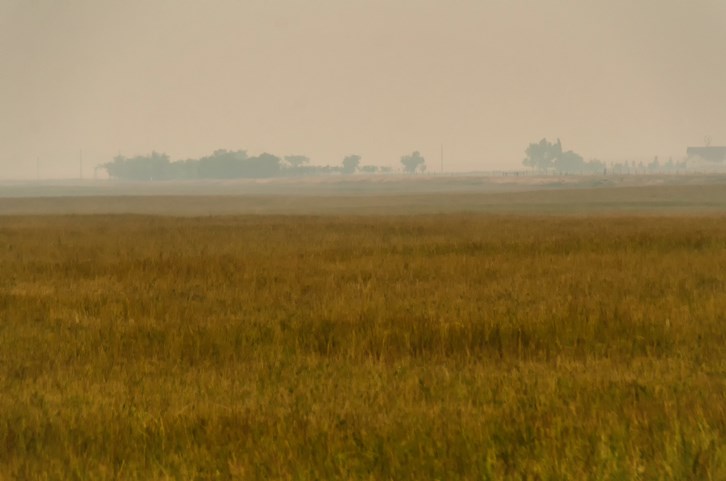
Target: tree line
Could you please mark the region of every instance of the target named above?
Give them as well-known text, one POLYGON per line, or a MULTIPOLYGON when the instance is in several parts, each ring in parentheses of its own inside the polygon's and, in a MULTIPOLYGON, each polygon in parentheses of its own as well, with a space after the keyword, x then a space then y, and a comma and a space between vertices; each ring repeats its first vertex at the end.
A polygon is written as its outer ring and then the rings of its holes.
MULTIPOLYGON (((140 155, 129 157, 118 155, 112 161, 102 165, 112 178, 131 180, 190 180, 213 179, 266 178, 293 176, 366 173, 388 173, 394 170, 389 166, 361 165, 362 156, 354 154, 344 157, 340 165, 334 166, 311 165, 309 158, 303 155, 291 155, 280 157, 266 152, 252 157, 244 150, 231 151, 220 149, 207 156, 196 159, 171 161, 167 154, 154 152, 148 155, 140 155)), ((597 159, 586 161, 581 155, 570 150, 564 150, 561 141, 551 142, 544 138, 536 143, 530 143, 525 151, 526 157, 522 160, 523 165, 535 171, 582 174, 607 173, 608 169, 614 173, 647 173, 676 171, 686 169, 685 162, 677 163, 670 159, 662 164, 656 156, 650 164, 623 162, 608 165, 597 159)), ((418 150, 399 158, 403 172, 412 174, 426 172, 426 161, 418 150)))
MULTIPOLYGON (((389 166, 361 165, 362 156, 353 154, 345 157, 339 166, 319 166, 310 164, 310 159, 303 155, 291 155, 280 157, 266 152, 252 157, 244 150, 231 151, 220 149, 203 158, 172 161, 167 154, 155 152, 147 155, 138 155, 131 157, 117 155, 112 161, 102 165, 111 178, 129 180, 190 180, 213 179, 270 178, 277 177, 334 174, 377 173, 388 173, 394 170, 389 166)), ((411 154, 402 156, 400 162, 405 173, 425 172, 425 160, 417 150, 411 154)))
POLYGON ((564 152, 560 139, 557 139, 556 143, 549 142, 544 138, 537 143, 531 143, 525 151, 526 156, 522 164, 532 169, 544 172, 552 171, 564 173, 594 173, 603 172, 607 169, 606 164, 598 160, 585 161, 582 156, 570 150, 564 152))
POLYGON ((630 161, 612 163, 608 166, 605 162, 595 159, 587 161, 580 155, 570 150, 563 150, 560 139, 553 143, 544 138, 536 143, 530 143, 525 151, 526 157, 522 160, 523 165, 536 171, 581 174, 590 174, 605 173, 609 170, 613 173, 662 173, 682 171, 686 169, 687 165, 686 161, 676 162, 671 158, 664 162, 660 162, 657 155, 650 163, 630 161))

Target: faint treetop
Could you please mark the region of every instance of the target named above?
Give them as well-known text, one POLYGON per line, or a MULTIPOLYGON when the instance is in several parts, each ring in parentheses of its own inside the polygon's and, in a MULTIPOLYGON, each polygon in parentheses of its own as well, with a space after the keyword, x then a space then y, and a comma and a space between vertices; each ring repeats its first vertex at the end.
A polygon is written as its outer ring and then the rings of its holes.
POLYGON ((289 155, 284 157, 284 159, 289 167, 294 169, 299 168, 308 163, 310 159, 306 156, 302 155, 289 155))

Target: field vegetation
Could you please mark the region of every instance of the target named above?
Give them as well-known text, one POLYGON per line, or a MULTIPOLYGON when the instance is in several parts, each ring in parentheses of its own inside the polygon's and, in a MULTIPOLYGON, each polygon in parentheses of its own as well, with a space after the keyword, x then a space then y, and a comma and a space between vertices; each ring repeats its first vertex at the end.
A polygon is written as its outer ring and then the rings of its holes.
POLYGON ((168 217, 144 216, 21 216, 0 218, 0 479, 335 479, 726 480, 726 220, 721 216, 501 216, 490 214, 437 215, 168 217))

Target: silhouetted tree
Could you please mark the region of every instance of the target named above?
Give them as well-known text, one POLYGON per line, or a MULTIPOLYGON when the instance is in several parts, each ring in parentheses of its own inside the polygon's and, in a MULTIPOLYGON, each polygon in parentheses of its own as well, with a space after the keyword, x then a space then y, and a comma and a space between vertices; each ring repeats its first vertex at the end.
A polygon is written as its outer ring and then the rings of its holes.
POLYGON ((343 159, 342 166, 342 172, 346 174, 352 174, 357 170, 361 160, 361 156, 357 155, 348 155, 343 159))
POLYGON ((657 172, 661 170, 661 164, 660 164, 658 156, 655 156, 652 162, 648 164, 648 170, 651 172, 657 172))
POLYGON ((418 151, 414 151, 412 154, 408 155, 402 156, 400 160, 404 167, 404 171, 408 173, 415 173, 418 171, 422 172, 425 171, 425 160, 418 151))
POLYGON ((248 160, 247 152, 242 150, 236 151, 228 151, 224 149, 218 149, 210 156, 199 159, 199 163, 198 174, 200 178, 213 179, 224 179, 245 177, 245 164, 248 160))
POLYGON ((549 170, 555 167, 555 161, 562 155, 562 148, 559 138, 556 143, 550 143, 544 138, 538 143, 531 143, 525 151, 526 155, 527 155, 523 161, 524 166, 543 171, 549 170))
POLYGON ((584 169, 584 162, 583 157, 572 151, 568 151, 564 152, 561 152, 554 161, 554 169, 560 172, 582 172, 584 169))
POLYGON ((268 153, 263 153, 255 157, 249 158, 245 164, 244 176, 247 177, 258 178, 273 177, 279 174, 281 167, 281 161, 279 157, 268 153))
POLYGON ((600 173, 607 174, 607 166, 604 162, 597 159, 592 159, 584 164, 584 171, 590 173, 600 173))
POLYGON ((199 179, 199 162, 195 159, 188 159, 186 160, 182 160, 171 162, 168 169, 170 174, 170 179, 189 180, 199 179))
MULTIPOLYGON (((234 151, 219 149, 208 156, 197 159, 190 159, 170 162, 168 155, 153 152, 149 155, 128 158, 120 155, 114 157, 113 161, 99 166, 106 170, 110 177, 131 180, 214 179, 259 178, 273 177, 292 173, 310 175, 328 175, 342 172, 352 173, 359 169, 361 157, 357 155, 347 156, 343 161, 343 166, 308 166, 309 158, 301 155, 285 156, 284 161, 268 152, 250 158, 244 150, 234 151)), ((370 166, 365 166, 365 172, 388 172, 390 168, 370 166)))
POLYGON ((526 156, 523 160, 523 164, 528 167, 541 171, 555 171, 565 173, 591 173, 604 172, 606 168, 605 164, 598 160, 593 160, 585 162, 582 156, 570 150, 564 152, 559 138, 556 143, 549 142, 544 137, 539 143, 531 143, 525 151, 526 156))
POLYGON ((128 180, 165 180, 170 179, 169 158, 166 154, 154 152, 147 156, 137 156, 130 158, 118 155, 109 163, 103 164, 110 177, 118 178, 128 180))

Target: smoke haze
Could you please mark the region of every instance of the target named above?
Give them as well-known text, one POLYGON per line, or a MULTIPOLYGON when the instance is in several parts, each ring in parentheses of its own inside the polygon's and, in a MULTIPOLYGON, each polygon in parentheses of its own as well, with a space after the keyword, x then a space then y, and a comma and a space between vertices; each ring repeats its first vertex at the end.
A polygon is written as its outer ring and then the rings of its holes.
POLYGON ((92 175, 92 165, 109 161, 117 153, 129 155, 157 150, 177 159, 202 156, 220 148, 309 156, 314 164, 340 164, 345 155, 360 154, 364 163, 395 166, 402 155, 418 149, 437 171, 440 145, 444 145, 447 170, 519 169, 527 144, 548 136, 586 157, 607 161, 684 155, 686 146, 703 144, 704 135, 712 135, 714 144, 726 144, 726 3, 718 0, 560 1, 311 0, 213 0, 104 0, 0 0, 0 178, 35 178, 38 168, 45 177, 77 177, 81 148, 86 175, 92 175))

